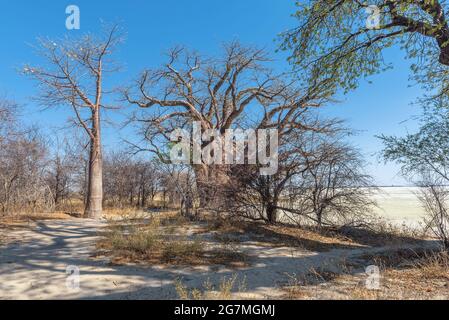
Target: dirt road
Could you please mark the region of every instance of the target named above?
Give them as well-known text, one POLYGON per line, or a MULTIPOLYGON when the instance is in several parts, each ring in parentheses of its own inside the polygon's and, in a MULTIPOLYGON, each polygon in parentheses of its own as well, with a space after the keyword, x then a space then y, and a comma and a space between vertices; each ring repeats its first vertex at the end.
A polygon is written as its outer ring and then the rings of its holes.
POLYGON ((237 274, 240 279, 246 278, 246 290, 243 297, 250 298, 278 298, 284 293, 279 287, 288 281, 290 275, 303 273, 313 267, 332 265, 334 261, 376 249, 371 248, 353 249, 336 249, 326 252, 312 252, 298 248, 263 246, 249 239, 240 244, 242 249, 253 258, 253 263, 247 269, 231 270, 223 266, 198 267, 136 266, 121 266, 111 265, 107 259, 94 257, 95 243, 98 236, 97 231, 106 223, 90 220, 76 219, 50 220, 37 223, 29 228, 7 231, 7 243, 0 246, 0 299, 172 299, 178 297, 173 284, 176 278, 182 278, 183 283, 190 288, 200 288, 208 280, 217 285, 224 278, 237 274), (67 269, 79 271, 79 289, 76 276, 67 274, 67 269))

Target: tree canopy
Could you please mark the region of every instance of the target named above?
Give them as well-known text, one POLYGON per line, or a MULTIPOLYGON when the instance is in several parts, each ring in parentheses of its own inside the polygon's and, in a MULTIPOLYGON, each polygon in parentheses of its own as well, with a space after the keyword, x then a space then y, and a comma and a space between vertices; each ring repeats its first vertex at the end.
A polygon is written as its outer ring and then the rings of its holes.
POLYGON ((449 115, 447 109, 438 107, 438 105, 426 108, 423 116, 421 120, 421 125, 418 131, 412 134, 408 134, 404 137, 384 136, 380 137, 384 143, 385 147, 382 153, 385 160, 397 162, 402 166, 403 173, 407 176, 429 172, 435 173, 439 178, 449 182, 449 115))
POLYGON ((449 29, 445 12, 448 8, 444 0, 374 0, 367 3, 357 0, 343 0, 333 1, 311 0, 299 5, 295 16, 299 22, 297 27, 283 34, 283 49, 293 51, 290 60, 298 70, 311 69, 319 70, 310 81, 325 77, 333 77, 339 86, 347 90, 355 89, 360 79, 380 72, 392 66, 384 58, 385 49, 397 44, 405 51, 408 58, 413 58, 412 73, 411 78, 436 95, 445 97, 449 88, 448 76, 449 56, 449 29), (378 18, 379 23, 369 24, 378 18))

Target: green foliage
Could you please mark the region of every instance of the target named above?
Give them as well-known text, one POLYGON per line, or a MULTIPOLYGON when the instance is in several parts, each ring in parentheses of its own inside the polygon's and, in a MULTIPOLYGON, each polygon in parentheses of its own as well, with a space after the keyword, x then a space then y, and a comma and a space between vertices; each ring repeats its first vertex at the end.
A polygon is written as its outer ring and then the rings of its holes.
POLYGON ((290 60, 299 74, 305 72, 313 76, 308 78, 313 82, 325 78, 331 79, 337 87, 343 88, 346 92, 357 87, 361 79, 383 71, 392 65, 385 62, 383 55, 386 49, 394 45, 400 46, 405 52, 407 57, 413 60, 410 79, 421 85, 429 94, 421 101, 426 107, 420 130, 414 134, 409 134, 403 138, 380 136, 386 146, 382 153, 385 160, 398 162, 406 175, 428 171, 436 173, 444 179, 449 180, 447 172, 449 157, 449 128, 448 111, 443 107, 449 104, 449 29, 445 13, 449 8, 447 3, 439 0, 414 1, 410 0, 375 0, 368 3, 354 0, 333 1, 311 0, 303 4, 298 4, 298 11, 294 14, 298 21, 298 27, 283 34, 282 49, 293 51, 290 60), (380 24, 377 29, 369 29, 366 23, 369 16, 367 5, 375 5, 380 11, 380 24))
POLYGON ((382 154, 385 160, 390 161, 394 161, 402 165, 403 173, 408 176, 412 176, 417 173, 427 172, 430 171, 436 173, 442 178, 449 181, 449 176, 447 171, 449 168, 449 110, 445 108, 440 108, 434 105, 434 107, 426 109, 423 117, 421 126, 418 132, 413 134, 409 134, 404 137, 384 136, 378 137, 384 142, 385 146, 382 154))
POLYGON ((305 72, 312 75, 310 81, 328 77, 347 92, 356 88, 361 79, 381 72, 393 66, 384 60, 385 49, 397 44, 405 50, 406 55, 414 61, 412 68, 412 79, 431 92, 445 93, 449 86, 448 67, 449 61, 445 64, 440 60, 445 44, 444 37, 449 36, 445 16, 437 13, 440 7, 447 13, 447 4, 440 1, 419 1, 403 0, 399 1, 375 0, 366 3, 354 0, 334 1, 311 0, 303 4, 298 4, 298 10, 294 15, 298 21, 298 27, 283 34, 281 49, 292 51, 290 59, 298 73, 305 72), (367 5, 377 5, 380 11, 380 25, 378 29, 368 29, 366 23, 369 16, 367 5))

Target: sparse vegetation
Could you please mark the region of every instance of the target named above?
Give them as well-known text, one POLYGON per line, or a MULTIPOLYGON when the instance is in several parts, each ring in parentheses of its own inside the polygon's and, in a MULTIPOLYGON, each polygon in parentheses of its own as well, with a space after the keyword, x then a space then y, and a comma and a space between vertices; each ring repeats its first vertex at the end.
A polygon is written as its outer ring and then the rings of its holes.
POLYGON ((333 265, 333 271, 325 268, 318 270, 312 269, 305 275, 299 276, 291 275, 290 280, 284 288, 287 297, 293 299, 356 299, 360 300, 385 299, 449 299, 449 261, 447 252, 424 250, 398 250, 360 257, 364 264, 352 264, 347 261, 341 261, 333 265), (367 289, 366 282, 368 275, 364 273, 364 267, 373 264, 380 267, 379 289, 367 289), (341 268, 337 273, 335 267, 341 268))
MULTIPOLYGON (((298 10, 292 18, 300 24, 281 35, 280 50, 290 51, 284 66, 263 37, 240 37, 256 39, 256 43, 224 42, 219 49, 206 46, 161 48, 137 22, 122 26, 103 24, 101 32, 91 33, 87 28, 96 27, 90 20, 84 31, 66 33, 59 39, 40 38, 32 54, 18 44, 34 36, 46 19, 30 28, 30 19, 15 19, 28 25, 10 29, 27 30, 32 33, 20 41, 23 32, 6 32, 6 39, 28 63, 21 66, 19 79, 0 73, 6 89, 22 88, 15 99, 0 94, 0 297, 49 297, 47 293, 64 298, 63 266, 79 268, 83 276, 82 287, 73 297, 163 297, 187 299, 234 299, 246 293, 248 276, 251 293, 261 298, 301 298, 370 299, 449 298, 449 3, 441 0, 409 0, 337 1, 314 0, 293 4, 298 10), (397 45, 411 59, 411 79, 425 94, 418 101, 424 112, 402 138, 393 123, 385 124, 389 131, 378 137, 384 145, 380 158, 400 165, 402 177, 416 186, 413 191, 401 187, 402 196, 387 194, 379 184, 404 184, 404 179, 393 179, 391 169, 376 173, 373 145, 366 135, 378 134, 376 124, 397 118, 381 113, 404 99, 385 98, 372 113, 356 112, 347 123, 347 114, 326 109, 348 98, 364 78, 374 76, 389 68, 384 49, 397 45), (381 286, 372 291, 366 286, 368 267, 381 277, 381 286), (139 61, 149 49, 166 55, 153 54, 148 61, 139 61), (50 117, 39 115, 36 108, 54 112, 50 117), (123 37, 130 31, 130 47, 123 37), (350 128, 353 119, 361 122, 350 128)), ((189 10, 189 19, 151 19, 160 27, 167 21, 176 29, 212 32, 201 39, 217 39, 211 17, 198 9, 189 10), (207 19, 198 27, 195 13, 207 19)), ((79 28, 79 9, 65 21, 68 30, 79 28)), ((375 92, 399 94, 394 80, 375 92)), ((51 12, 44 4, 34 8, 51 12)), ((95 15, 92 10, 85 18, 91 20, 95 15)), ((165 39, 163 43, 176 43, 176 39, 165 39)), ((149 11, 143 1, 141 12, 149 11)), ((103 10, 118 10, 112 5, 103 10)))
POLYGON ((239 220, 238 223, 232 220, 220 219, 208 219, 207 228, 202 232, 215 232, 218 238, 234 240, 238 235, 252 235, 261 242, 268 243, 275 246, 288 246, 297 247, 320 252, 338 248, 343 249, 354 248, 360 248, 368 246, 372 246, 376 247, 397 245, 416 244, 423 243, 424 235, 421 229, 404 226, 398 226, 380 219, 366 225, 365 227, 321 228, 291 225, 284 224, 270 225, 258 222, 239 220))
POLYGON ((156 264, 165 263, 187 265, 208 265, 219 264, 239 267, 248 264, 248 258, 228 242, 222 240, 218 245, 211 247, 198 235, 188 235, 189 227, 194 228, 194 225, 190 224, 187 219, 175 213, 146 218, 135 216, 128 216, 123 219, 111 220, 107 229, 98 244, 98 248, 104 253, 111 254, 113 263, 134 262, 156 264))
POLYGON ((216 288, 211 282, 210 279, 203 283, 202 288, 188 288, 182 281, 182 279, 176 279, 175 284, 175 288, 180 300, 229 300, 235 298, 235 295, 232 294, 234 289, 236 294, 241 293, 245 293, 247 284, 245 276, 239 279, 237 274, 233 274, 232 276, 226 277, 227 276, 222 277, 220 282, 216 288))

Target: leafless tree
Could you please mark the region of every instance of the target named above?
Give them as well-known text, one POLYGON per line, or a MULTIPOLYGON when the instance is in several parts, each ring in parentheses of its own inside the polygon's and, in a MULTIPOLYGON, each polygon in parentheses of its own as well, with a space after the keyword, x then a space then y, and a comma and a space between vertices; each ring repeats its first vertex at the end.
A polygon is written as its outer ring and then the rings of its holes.
MULTIPOLYGON (((327 101, 332 90, 332 82, 326 78, 305 87, 286 74, 275 74, 269 67, 270 60, 265 52, 256 48, 246 47, 234 42, 225 46, 223 56, 219 58, 205 58, 196 53, 177 48, 169 52, 167 64, 160 69, 144 71, 135 84, 124 92, 127 101, 144 109, 142 113, 135 115, 135 119, 143 124, 143 134, 150 146, 140 149, 154 152, 165 161, 163 146, 167 146, 170 135, 177 128, 191 129, 193 120, 200 123, 201 131, 213 129, 223 134, 226 129, 244 126, 244 120, 250 118, 252 128, 274 128, 286 132, 293 128, 303 126, 302 117, 306 109, 320 106, 327 101)), ((194 164, 196 182, 202 203, 207 202, 206 196, 209 192, 211 182, 226 183, 228 178, 223 166, 204 164, 194 164)), ((201 148, 207 146, 212 140, 203 142, 201 148)))
POLYGON ((343 135, 348 132, 343 128, 338 120, 321 121, 321 126, 315 126, 315 130, 301 130, 297 129, 282 137, 280 141, 278 170, 276 174, 269 176, 260 175, 258 166, 233 166, 233 183, 227 189, 227 200, 223 206, 225 211, 254 220, 262 220, 272 224, 279 221, 282 214, 282 222, 307 223, 320 227, 324 225, 359 225, 364 222, 374 203, 371 199, 372 185, 370 177, 363 173, 363 162, 360 154, 353 148, 343 143, 343 135))
POLYGON ((62 105, 70 107, 74 114, 72 122, 83 129, 89 137, 90 141, 89 172, 88 176, 87 195, 85 210, 85 217, 94 218, 100 218, 102 211, 102 155, 101 132, 101 110, 108 108, 104 102, 104 95, 108 93, 103 87, 105 75, 118 70, 109 58, 114 49, 121 40, 117 27, 115 26, 106 31, 104 37, 98 38, 88 35, 78 39, 68 39, 56 42, 49 40, 41 40, 38 53, 45 59, 45 66, 24 66, 24 73, 38 83, 41 92, 37 99, 45 106, 54 107, 62 105))
POLYGON ((219 210, 236 215, 254 220, 262 220, 272 224, 278 222, 278 209, 293 178, 304 170, 304 162, 298 149, 294 147, 295 143, 291 143, 292 135, 288 135, 288 139, 281 139, 278 160, 278 169, 276 173, 272 175, 260 175, 260 165, 235 165, 231 167, 230 174, 232 182, 223 187, 225 198, 219 210))
POLYGON ((36 128, 25 128, 19 122, 17 115, 17 111, 18 107, 16 103, 5 98, 0 98, 0 211, 4 214, 15 212, 28 209, 34 210, 40 207, 48 209, 51 205, 49 199, 45 195, 49 193, 42 175, 45 171, 47 159, 47 146, 36 128))
POLYGON ((8 136, 3 137, 0 141, 0 209, 3 214, 9 214, 22 211, 53 210, 53 199, 51 191, 45 180, 45 174, 48 163, 48 149, 44 140, 37 129, 32 128, 22 131, 10 131, 8 136))
MULTIPOLYGON (((306 157, 306 169, 302 175, 303 187, 300 198, 301 215, 315 221, 319 228, 325 225, 345 225, 360 226, 367 223, 366 219, 371 211, 375 203, 370 196, 374 189, 370 176, 363 173, 364 162, 356 149, 335 140, 332 144, 324 143, 313 154, 306 157)), ((285 208, 287 212, 299 212, 294 209, 285 208)))
POLYGON ((162 174, 155 161, 137 158, 136 156, 124 151, 111 152, 106 155, 104 166, 105 176, 104 183, 105 203, 121 207, 126 206, 136 206, 144 208, 148 205, 148 200, 153 201, 155 196, 160 190, 162 179, 162 174))
POLYGON ((65 135, 61 136, 56 131, 51 134, 49 162, 47 168, 45 178, 53 196, 56 209, 63 209, 77 197, 77 193, 85 184, 78 185, 77 178, 78 174, 83 171, 83 161, 80 161, 80 154, 83 154, 72 141, 76 140, 72 134, 71 136, 65 135))
POLYGON ((195 179, 194 173, 191 166, 187 165, 176 165, 160 162, 159 165, 163 174, 163 187, 165 192, 164 197, 165 202, 165 194, 168 194, 171 204, 180 208, 182 214, 189 218, 194 218, 194 205, 193 200, 196 196, 195 179))

